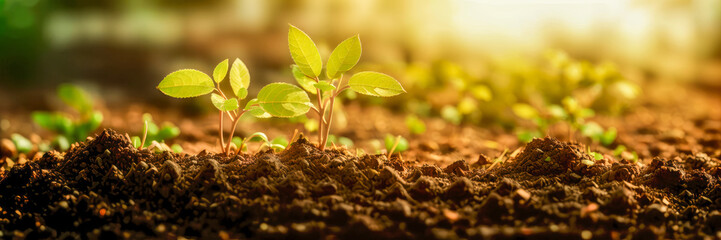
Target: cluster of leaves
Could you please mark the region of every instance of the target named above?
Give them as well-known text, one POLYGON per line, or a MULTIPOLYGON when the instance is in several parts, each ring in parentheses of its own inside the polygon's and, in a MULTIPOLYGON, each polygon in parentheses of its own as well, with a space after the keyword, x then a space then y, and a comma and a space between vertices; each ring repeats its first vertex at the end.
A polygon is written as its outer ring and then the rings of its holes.
POLYGON ((640 92, 640 88, 622 76, 614 64, 605 62, 597 64, 575 59, 560 51, 550 51, 539 62, 532 58, 509 58, 491 61, 481 67, 463 67, 459 64, 441 60, 432 64, 418 63, 409 64, 404 68, 406 83, 409 90, 406 107, 418 115, 437 114, 449 122, 456 124, 463 122, 494 122, 511 127, 514 123, 514 118, 506 109, 517 103, 525 103, 539 105, 561 104, 562 99, 569 95, 587 104, 592 109, 598 112, 616 114, 628 108, 640 92))
POLYGON ((236 97, 228 97, 219 87, 225 77, 228 67, 227 60, 220 63, 214 70, 213 78, 197 70, 185 69, 171 73, 162 80, 158 87, 163 93, 172 97, 181 98, 195 97, 212 93, 211 100, 220 113, 219 129, 221 146, 225 154, 229 152, 236 125, 241 116, 247 112, 257 117, 266 118, 270 117, 291 118, 306 114, 311 110, 318 115, 319 137, 319 148, 323 149, 327 145, 336 97, 345 90, 350 90, 361 94, 384 97, 394 96, 406 92, 397 81, 388 75, 370 71, 356 73, 346 81, 342 76, 357 64, 361 54, 360 38, 356 35, 342 42, 334 49, 329 58, 325 70, 326 80, 320 79, 323 66, 320 54, 315 44, 307 34, 291 25, 288 36, 289 50, 294 61, 293 74, 300 87, 286 83, 272 83, 265 86, 258 92, 257 97, 248 101, 244 108, 240 108, 239 102, 247 97, 250 80, 248 69, 242 61, 236 59, 230 70, 230 84, 236 97), (223 139, 223 113, 229 117, 232 123, 227 145, 223 139), (307 92, 316 95, 317 104, 312 104, 307 92))
POLYGON ((164 122, 160 127, 154 122, 151 114, 147 113, 142 115, 144 126, 143 131, 140 136, 132 136, 131 141, 134 147, 140 149, 155 146, 160 150, 171 150, 174 152, 179 153, 183 151, 182 147, 178 144, 174 144, 168 147, 165 143, 165 141, 176 137, 180 135, 180 129, 171 122, 164 122))
POLYGON ((103 114, 99 111, 93 109, 94 102, 91 96, 85 91, 79 87, 71 84, 61 84, 57 89, 57 94, 58 98, 76 113, 64 112, 51 112, 37 111, 32 113, 32 120, 41 127, 54 132, 57 134, 52 141, 53 147, 64 151, 68 149, 71 143, 85 140, 87 136, 99 127, 103 120, 103 114))
POLYGON ((531 121, 535 128, 529 129, 517 129, 517 135, 520 141, 525 142, 529 142, 534 138, 546 136, 550 126, 557 123, 564 122, 569 128, 568 138, 573 139, 574 132, 580 132, 582 136, 590 139, 594 142, 607 146, 611 145, 615 141, 617 134, 617 130, 612 127, 605 130, 597 123, 587 119, 595 115, 594 111, 590 108, 582 107, 573 97, 567 97, 562 100, 562 105, 551 104, 544 109, 539 110, 529 104, 519 103, 513 105, 512 110, 514 114, 523 119, 531 121))
POLYGON ((261 150, 264 146, 270 148, 276 151, 280 151, 285 149, 289 144, 288 140, 284 137, 277 137, 270 141, 265 133, 260 132, 256 132, 244 138, 238 137, 233 137, 231 142, 232 146, 237 149, 236 155, 242 151, 248 151, 247 142, 260 142, 262 143, 257 150, 261 150))

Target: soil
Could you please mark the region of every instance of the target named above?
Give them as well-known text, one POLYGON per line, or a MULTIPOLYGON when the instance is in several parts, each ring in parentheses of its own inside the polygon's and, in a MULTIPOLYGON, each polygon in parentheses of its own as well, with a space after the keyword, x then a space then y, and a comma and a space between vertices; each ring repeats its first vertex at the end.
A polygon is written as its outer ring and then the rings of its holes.
MULTIPOLYGON (((587 142, 569 141, 563 128, 550 132, 551 136, 523 145, 503 129, 465 125, 453 126, 437 119, 426 119, 428 133, 409 138, 411 149, 390 159, 383 155, 357 155, 354 149, 333 148, 322 151, 302 137, 283 152, 264 151, 230 156, 216 154, 214 116, 191 119, 177 117, 183 114, 134 108, 104 109, 108 119, 103 126, 119 130, 106 129, 82 143, 76 143, 66 153, 50 152, 0 159, 0 237, 5 238, 38 238, 127 239, 150 238, 255 239, 430 239, 705 239, 721 238, 721 98, 715 90, 705 91, 668 86, 646 89, 645 99, 629 114, 616 118, 595 118, 601 125, 618 127, 619 135, 614 145, 606 147, 587 142), (146 111, 152 112, 157 121, 180 118, 181 137, 177 140, 186 150, 184 154, 158 153, 133 148, 124 132, 137 132, 140 125, 126 119, 138 119, 146 111), (639 162, 632 162, 611 154, 613 148, 622 144, 639 153, 639 162), (587 145, 604 156, 598 161, 587 154, 587 145)), ((364 117, 347 119, 348 128, 334 130, 336 134, 354 139, 358 148, 367 148, 369 140, 381 138, 386 133, 407 135, 403 126, 391 124, 405 117, 380 108, 347 105, 347 115, 364 117)), ((300 126, 261 122, 241 126, 241 135, 258 130, 288 133, 300 126)), ((29 114, 7 115, 14 124, 12 131, 32 129, 13 117, 29 114)), ((31 142, 45 136, 30 136, 31 142)))
POLYGON ((459 160, 442 169, 433 165, 414 165, 380 155, 357 156, 342 148, 321 151, 303 137, 281 153, 266 152, 228 157, 212 154, 185 155, 165 153, 159 154, 133 148, 127 137, 108 129, 89 141, 75 145, 65 154, 52 151, 35 160, 14 167, 3 175, 0 184, 1 227, 3 236, 35 238, 174 238, 179 236, 204 239, 267 238, 318 239, 414 239, 423 238, 444 239, 467 238, 475 239, 548 238, 579 239, 626 239, 714 237, 721 231, 721 186, 718 180, 721 175, 721 162, 702 154, 670 159, 656 158, 649 166, 603 158, 589 166, 581 161, 593 159, 577 147, 551 138, 535 139, 505 166, 487 170, 459 160))

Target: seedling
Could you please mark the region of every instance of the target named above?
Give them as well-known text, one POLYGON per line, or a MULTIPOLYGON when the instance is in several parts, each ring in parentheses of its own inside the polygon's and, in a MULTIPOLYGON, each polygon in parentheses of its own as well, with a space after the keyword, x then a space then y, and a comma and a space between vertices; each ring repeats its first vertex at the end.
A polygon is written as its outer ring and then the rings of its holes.
POLYGON ((395 137, 389 134, 387 134, 384 140, 388 159, 390 159, 391 155, 395 152, 399 153, 405 151, 409 148, 409 144, 407 140, 401 136, 399 135, 395 137))
POLYGON ((272 149, 277 151, 284 150, 288 144, 288 140, 284 137, 278 137, 270 141, 266 134, 261 132, 257 132, 252 134, 245 138, 235 137, 232 140, 232 144, 236 146, 237 150, 236 154, 238 154, 242 151, 247 150, 247 142, 262 142, 262 144, 258 147, 257 151, 259 151, 264 147, 268 147, 272 149))
POLYGON ((57 135, 53 140, 53 144, 59 149, 65 152, 69 147, 70 143, 82 141, 93 131, 98 128, 103 120, 103 116, 101 112, 93 110, 93 101, 89 94, 82 89, 72 84, 61 84, 57 90, 57 94, 60 100, 68 106, 77 112, 77 117, 71 118, 69 113, 57 112, 49 112, 37 111, 32 113, 32 120, 41 127, 47 129, 56 133, 57 135))
POLYGON ((322 151, 327 144, 331 126, 336 97, 343 91, 348 89, 361 94, 380 97, 391 97, 405 92, 400 83, 390 76, 381 73, 368 71, 356 73, 346 81, 344 74, 355 66, 359 60, 362 52, 360 40, 358 34, 343 41, 332 51, 326 65, 325 72, 327 79, 322 80, 321 72, 323 68, 322 60, 316 45, 308 35, 294 26, 290 25, 288 39, 290 54, 295 63, 292 67, 293 76, 302 88, 283 83, 273 83, 266 86, 258 93, 258 103, 263 110, 273 116, 289 118, 305 114, 312 109, 318 116, 318 131, 319 147, 322 151), (303 90, 316 95, 316 105, 312 104, 307 94, 303 90))
POLYGON ((423 134, 426 130, 426 126, 424 122, 417 117, 413 115, 408 115, 410 116, 407 116, 405 121, 406 125, 411 133, 416 135, 423 134))
MULTIPOLYGON (((167 140, 177 137, 180 133, 180 129, 170 122, 164 122, 160 128, 153 120, 151 114, 145 113, 143 116, 144 126, 142 136, 135 136, 131 137, 131 141, 135 148, 141 149, 144 147, 148 147, 154 142, 163 143, 167 140)), ((173 144, 170 148, 175 152, 182 151, 182 147, 177 144, 173 144)))
MULTIPOLYGON (((216 66, 213 72, 213 78, 204 73, 197 70, 189 69, 178 70, 166 76, 160 83, 157 88, 166 95, 177 98, 188 98, 211 94, 211 100, 213 104, 219 111, 219 136, 222 152, 226 154, 230 153, 230 145, 238 122, 245 113, 249 113, 254 116, 260 118, 264 118, 271 117, 258 105, 258 99, 252 99, 247 102, 244 108, 240 108, 240 101, 247 97, 250 80, 249 72, 246 66, 241 60, 236 58, 231 67, 229 80, 233 93, 235 97, 229 94, 227 95, 221 90, 220 85, 225 78, 228 72, 228 59, 224 60, 216 66), (223 126, 224 112, 231 121, 231 130, 226 144, 223 134, 223 126)), ((292 94, 287 92, 273 92, 273 95, 282 100, 290 97, 283 94, 292 94)))
POLYGON ((22 153, 28 153, 32 150, 33 146, 32 142, 23 136, 19 134, 16 133, 11 135, 11 140, 15 146, 17 152, 22 153))

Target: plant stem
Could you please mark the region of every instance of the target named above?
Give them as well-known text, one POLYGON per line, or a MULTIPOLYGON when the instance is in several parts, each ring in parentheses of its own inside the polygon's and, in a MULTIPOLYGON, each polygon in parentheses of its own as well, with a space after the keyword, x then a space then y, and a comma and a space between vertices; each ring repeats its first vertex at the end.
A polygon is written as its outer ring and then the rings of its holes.
POLYGON ((232 141, 233 136, 238 123, 240 119, 240 118, 245 111, 241 111, 239 115, 237 116, 236 117, 231 128, 231 131, 229 136, 227 146, 226 144, 225 152, 228 153, 230 152, 230 148, 232 141))
POLYGON ((323 151, 325 147, 324 134, 324 126, 325 110, 326 110, 323 102, 322 101, 322 95, 321 90, 316 88, 317 93, 317 97, 319 112, 319 121, 318 138, 319 138, 318 142, 319 146, 318 146, 321 151, 323 151))
POLYGON ((222 151, 224 152, 222 153, 226 153, 225 150, 225 145, 223 135, 223 111, 219 111, 219 137, 222 151))
POLYGON ((147 119, 144 123, 144 133, 143 138, 139 147, 139 151, 140 149, 141 151, 145 144, 148 132, 148 123, 147 119))

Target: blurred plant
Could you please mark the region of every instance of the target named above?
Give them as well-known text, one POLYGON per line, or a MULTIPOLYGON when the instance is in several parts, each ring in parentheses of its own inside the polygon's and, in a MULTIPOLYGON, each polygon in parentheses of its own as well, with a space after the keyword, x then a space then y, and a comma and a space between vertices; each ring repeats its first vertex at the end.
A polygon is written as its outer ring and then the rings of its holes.
POLYGON ((15 146, 16 149, 18 153, 26 153, 26 154, 32 151, 33 147, 33 146, 32 142, 23 136, 19 134, 16 133, 11 135, 11 140, 15 146))
POLYGON ((574 139, 574 133, 580 131, 581 135, 601 144, 607 146, 613 143, 617 135, 617 130, 612 127, 605 130, 597 123, 586 119, 595 115, 594 110, 580 106, 578 102, 572 97, 567 97, 562 100, 562 106, 556 105, 550 105, 541 113, 537 109, 530 105, 522 103, 517 103, 512 106, 512 110, 514 114, 522 119, 533 121, 535 128, 531 129, 521 129, 516 132, 519 141, 526 142, 530 142, 533 138, 542 137, 548 134, 548 130, 550 126, 559 122, 566 122, 569 128, 568 135, 569 139, 574 139))
POLYGON ((424 122, 417 117, 413 115, 409 115, 408 117, 407 115, 405 122, 407 127, 412 134, 419 135, 425 133, 426 129, 426 126, 424 122))
POLYGON ((258 152, 264 147, 268 147, 276 151, 280 151, 285 149, 288 145, 288 140, 284 137, 278 137, 270 141, 266 134, 261 132, 257 132, 252 134, 245 138, 235 137, 232 140, 232 144, 238 148, 236 154, 241 154, 239 153, 243 151, 247 151, 247 142, 260 142, 262 143, 258 148, 258 152))
POLYGON ((286 83, 273 83, 266 86, 258 93, 258 102, 261 108, 271 115, 277 117, 295 117, 306 113, 312 109, 318 116, 318 128, 319 147, 322 151, 327 144, 331 126, 336 97, 342 92, 347 89, 366 95, 381 97, 388 97, 397 95, 406 91, 393 77, 380 73, 367 71, 354 74, 346 83, 343 78, 343 74, 353 68, 359 60, 361 55, 361 43, 357 35, 343 41, 333 50, 327 62, 325 72, 328 79, 322 81, 319 77, 323 68, 321 56, 315 44, 307 34, 294 26, 289 26, 288 42, 291 56, 295 63, 292 67, 294 77, 302 89, 286 83), (313 106, 308 96, 303 90, 316 95, 317 103, 313 106))
MULTIPOLYGON (((151 114, 147 113, 142 115, 144 126, 142 134, 142 137, 138 136, 132 136, 131 141, 134 147, 140 149, 151 146, 155 141, 159 144, 165 144, 165 140, 168 140, 176 137, 180 135, 180 129, 172 123, 168 122, 164 122, 160 128, 154 121, 151 114)), ((169 148, 175 152, 182 152, 182 147, 176 143, 169 147, 169 148)))
POLYGON ((244 113, 249 113, 254 116, 260 118, 266 118, 271 117, 258 105, 258 99, 252 99, 247 102, 244 108, 240 108, 239 102, 247 97, 250 80, 249 72, 246 66, 241 60, 236 58, 231 67, 229 81, 235 97, 231 96, 229 97, 220 89, 220 84, 225 78, 228 72, 228 59, 224 60, 216 66, 213 72, 213 78, 197 70, 189 69, 178 70, 166 76, 160 83, 157 88, 166 95, 177 98, 185 98, 201 96, 211 93, 211 100, 213 104, 219 111, 219 138, 223 154, 228 154, 230 150, 230 145, 238 122, 244 113), (224 140, 223 131, 223 126, 224 112, 232 123, 230 133, 227 144, 224 140))
POLYGON ((385 143, 385 147, 387 151, 387 156, 389 160, 393 153, 399 153, 408 150, 409 146, 409 144, 407 140, 403 137, 399 135, 395 137, 393 135, 387 134, 385 137, 384 141, 385 143))
POLYGON ((68 106, 77 112, 77 117, 71 118, 71 113, 37 111, 32 113, 32 120, 41 127, 59 134, 52 140, 54 146, 58 149, 64 151, 68 149, 71 143, 82 141, 93 131, 97 129, 103 120, 103 114, 99 111, 93 110, 93 101, 90 95, 79 87, 71 84, 61 84, 57 90, 57 94, 60 100, 68 106))

